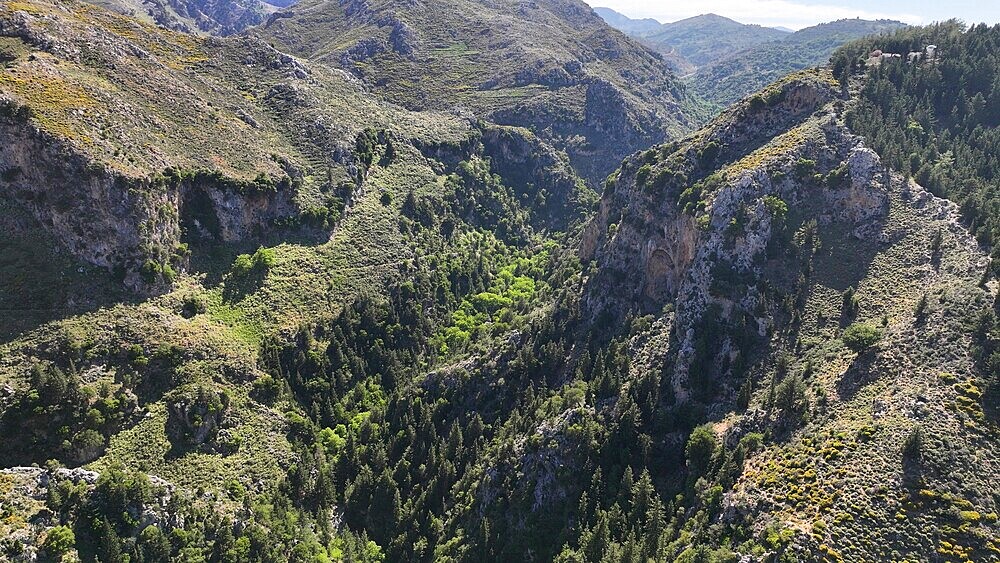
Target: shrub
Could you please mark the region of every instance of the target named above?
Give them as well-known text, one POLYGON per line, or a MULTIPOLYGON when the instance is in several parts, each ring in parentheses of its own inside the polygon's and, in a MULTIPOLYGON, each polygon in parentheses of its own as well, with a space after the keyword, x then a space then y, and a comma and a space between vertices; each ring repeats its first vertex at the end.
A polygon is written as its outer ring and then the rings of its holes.
POLYGON ((636 174, 636 186, 645 186, 647 183, 651 174, 652 168, 649 164, 645 164, 639 168, 636 174))
POLYGON ((143 265, 140 270, 140 274, 147 283, 155 283, 162 272, 162 266, 157 262, 149 258, 143 265))
POLYGON ((183 297, 182 304, 182 315, 186 318, 194 317, 195 315, 205 313, 207 309, 207 303, 204 296, 196 294, 188 294, 183 297))
POLYGON ((927 311, 928 300, 926 292, 922 294, 920 299, 915 307, 914 316, 918 324, 924 321, 926 317, 927 311))
POLYGON ((176 272, 170 264, 166 263, 162 266, 161 272, 164 281, 169 284, 173 283, 176 278, 176 272))
POLYGON ((265 374, 253 382, 253 396, 263 402, 273 402, 280 396, 282 389, 281 381, 269 375, 265 374))
POLYGON ((721 149, 718 143, 714 141, 710 141, 703 146, 698 152, 699 162, 706 167, 711 166, 715 161, 719 154, 721 149))
POLYGON ((776 388, 775 392, 777 407, 786 415, 796 413, 803 413, 807 404, 806 393, 806 386, 801 376, 798 374, 784 378, 776 388))
POLYGON ((882 331, 875 326, 867 323, 854 323, 845 330, 841 338, 843 342, 848 348, 857 353, 862 353, 878 343, 883 337, 882 331))
POLYGON ((274 250, 261 247, 252 255, 244 254, 239 255, 234 261, 231 271, 231 275, 238 280, 242 280, 253 274, 263 275, 269 271, 276 263, 276 255, 274 250))
POLYGON ((800 157, 796 162, 794 166, 795 171, 798 176, 803 179, 812 174, 816 166, 816 162, 817 161, 800 157))
POLYGON ((75 546, 75 536, 71 528, 59 525, 49 530, 42 547, 46 554, 53 560, 58 560, 66 553, 75 546))
POLYGON ((845 185, 848 175, 848 168, 846 163, 830 171, 826 178, 828 185, 832 188, 838 188, 845 185))
POLYGON ((842 295, 842 317, 846 319, 852 319, 858 314, 860 307, 860 303, 853 287, 848 287, 842 295))
POLYGON ((266 271, 273 267, 276 262, 276 255, 273 249, 269 249, 261 247, 253 254, 252 263, 255 268, 260 268, 266 271))
POLYGON ((776 196, 768 195, 763 198, 763 202, 765 207, 772 216, 776 219, 783 219, 787 214, 789 209, 787 204, 783 200, 776 196))

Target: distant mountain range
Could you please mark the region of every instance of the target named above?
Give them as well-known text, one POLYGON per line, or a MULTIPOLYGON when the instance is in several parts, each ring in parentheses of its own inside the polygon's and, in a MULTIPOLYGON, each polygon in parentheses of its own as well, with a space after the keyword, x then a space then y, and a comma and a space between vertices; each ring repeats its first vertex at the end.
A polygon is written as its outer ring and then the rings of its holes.
POLYGON ((667 24, 651 25, 657 21, 648 19, 635 20, 608 8, 594 8, 596 12, 610 25, 632 36, 664 56, 676 73, 688 77, 692 90, 706 100, 722 105, 727 105, 791 72, 825 63, 836 48, 851 40, 874 34, 892 31, 904 27, 903 23, 891 20, 846 19, 817 25, 794 32, 786 28, 773 28, 745 24, 714 14, 702 15, 667 24))
POLYGON ((780 40, 789 35, 787 32, 757 25, 748 25, 714 14, 706 14, 663 25, 659 30, 644 37, 646 43, 658 51, 675 50, 695 66, 701 66, 730 56, 738 52, 763 43, 780 40))
POLYGON ((610 8, 598 7, 593 10, 606 21, 609 25, 626 33, 629 35, 641 37, 656 33, 661 30, 663 24, 653 18, 633 19, 610 8))
POLYGON ((759 44, 734 54, 699 67, 694 75, 690 77, 690 85, 695 92, 705 99, 723 105, 728 105, 750 93, 789 73, 806 68, 825 64, 836 49, 848 42, 866 36, 890 32, 906 26, 901 22, 889 20, 875 20, 845 19, 809 27, 788 35, 779 40, 759 44))

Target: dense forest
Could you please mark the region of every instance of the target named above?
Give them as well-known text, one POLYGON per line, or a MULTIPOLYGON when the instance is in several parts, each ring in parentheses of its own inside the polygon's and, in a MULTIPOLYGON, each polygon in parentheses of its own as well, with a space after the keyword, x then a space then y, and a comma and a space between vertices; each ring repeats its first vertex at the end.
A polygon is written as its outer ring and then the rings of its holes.
POLYGON ((867 140, 893 168, 907 174, 939 196, 946 197, 960 204, 964 218, 981 243, 993 247, 1000 238, 1000 61, 1000 26, 989 27, 982 23, 968 28, 957 20, 925 27, 908 28, 889 36, 863 39, 849 44, 835 54, 831 63, 845 84, 860 72, 865 72, 856 107, 849 115, 849 125, 867 140), (902 61, 868 67, 868 55, 876 49, 902 55, 902 61), (935 58, 910 65, 905 62, 908 53, 925 51, 928 45, 937 45, 935 58))

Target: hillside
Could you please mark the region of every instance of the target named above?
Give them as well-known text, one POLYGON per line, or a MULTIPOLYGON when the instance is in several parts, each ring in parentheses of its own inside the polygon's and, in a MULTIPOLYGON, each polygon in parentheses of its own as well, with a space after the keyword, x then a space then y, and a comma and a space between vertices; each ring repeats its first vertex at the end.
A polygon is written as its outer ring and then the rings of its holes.
POLYGON ((855 19, 847 19, 808 27, 786 36, 777 41, 769 41, 729 55, 699 68, 689 81, 692 90, 705 99, 724 107, 791 72, 826 64, 830 57, 837 48, 850 41, 866 36, 884 34, 905 27, 902 23, 889 20, 872 21, 855 19))
MULTIPOLYGON (((819 558, 865 560, 996 557, 997 522, 992 516, 997 499, 988 483, 998 464, 996 420, 982 391, 996 375, 981 371, 971 350, 977 337, 963 324, 991 309, 995 294, 979 285, 989 261, 960 223, 958 208, 889 168, 844 124, 854 101, 840 99, 841 88, 825 73, 793 76, 738 104, 692 139, 629 158, 604 193, 599 213, 584 237, 583 255, 599 264, 585 303, 599 316, 651 315, 629 342, 635 402, 653 437, 651 452, 677 452, 686 441, 686 481, 667 479, 667 496, 684 490, 686 514, 670 525, 676 548, 696 560, 723 544, 713 555, 726 560, 728 550, 796 560, 819 558), (666 419, 696 425, 702 415, 709 423, 657 440, 666 419), (641 379, 650 372, 662 374, 659 384, 641 379)), ((588 532, 603 525, 600 517, 580 536, 579 549, 587 550, 588 532)), ((662 460, 648 462, 650 476, 664 475, 662 460)))
POLYGON ((697 96, 723 108, 792 72, 825 64, 837 48, 853 40, 868 36, 888 33, 903 28, 905 24, 889 20, 874 20, 848 19, 820 24, 794 32, 743 24, 714 14, 710 14, 663 25, 659 31, 650 31, 644 20, 632 20, 616 12, 598 12, 612 25, 661 53, 697 96))
POLYGON ((706 14, 662 25, 661 29, 654 33, 643 35, 643 42, 658 51, 666 52, 675 51, 696 67, 702 66, 727 57, 758 44, 781 39, 790 34, 780 30, 755 25, 743 24, 715 14, 706 14))
MULTIPOLYGON (((235 560, 284 560, 287 546, 298 545, 303 560, 323 556, 379 559, 379 547, 345 529, 310 532, 330 507, 293 503, 286 488, 301 463, 301 452, 313 447, 308 416, 261 354, 268 340, 336 313, 360 295, 380 301, 402 279, 431 283, 441 304, 427 303, 427 311, 449 310, 473 288, 486 289, 500 270, 543 255, 541 233, 556 233, 579 221, 592 196, 559 154, 526 130, 465 120, 445 114, 412 112, 369 97, 353 79, 319 65, 303 63, 253 38, 201 39, 164 30, 83 3, 32 1, 0 7, 0 126, 7 141, 0 152, 0 212, 4 319, 0 328, 0 453, 4 468, 49 462, 49 469, 14 469, 0 474, 0 499, 19 510, 0 524, 2 559, 32 557, 48 538, 65 533, 84 560, 116 561, 119 553, 157 561, 173 550, 236 550, 235 560), (172 529, 166 522, 185 522, 187 548, 162 544, 172 529), (55 470, 61 463, 87 471, 55 470)), ((542 295, 518 285, 518 302, 542 295)))
POLYGON ((208 33, 218 35, 229 35, 241 32, 252 26, 261 24, 268 14, 276 10, 280 2, 271 3, 255 0, 92 0, 92 4, 173 30, 194 33, 208 33))
MULTIPOLYGON (((856 41, 838 51, 830 68, 796 71, 745 97, 694 132, 606 163, 567 158, 563 136, 484 120, 505 115, 506 74, 518 65, 574 52, 585 69, 574 85, 528 89, 528 102, 583 111, 594 100, 578 92, 602 81, 624 108, 647 94, 623 68, 660 69, 654 57, 601 25, 581 42, 595 16, 575 2, 313 3, 278 12, 269 30, 223 38, 177 33, 75 0, 29 0, 0 4, 0 284, 0 522, 0 559, 15 561, 478 561, 990 561, 1000 556, 1000 502, 994 480, 1000 472, 1000 329, 994 261, 994 107, 1000 27, 966 29, 954 22, 856 41), (937 44, 931 58, 871 60, 871 50, 912 52, 937 44), (597 195, 577 171, 613 167, 597 195), (434 41, 466 42, 450 68, 434 41), (625 58, 600 59, 592 38, 625 58), (476 86, 489 75, 502 77, 490 90, 476 86)), ((588 129, 595 158, 606 159, 632 128, 588 129)))
POLYGON ((703 118, 697 104, 658 56, 609 27, 588 6, 577 0, 555 0, 527 4, 510 0, 486 3, 469 0, 436 0, 420 3, 309 0, 276 14, 254 33, 288 52, 347 70, 384 98, 412 109, 438 109, 484 118, 498 123, 527 127, 566 152, 575 168, 596 185, 627 154, 689 130, 703 118))

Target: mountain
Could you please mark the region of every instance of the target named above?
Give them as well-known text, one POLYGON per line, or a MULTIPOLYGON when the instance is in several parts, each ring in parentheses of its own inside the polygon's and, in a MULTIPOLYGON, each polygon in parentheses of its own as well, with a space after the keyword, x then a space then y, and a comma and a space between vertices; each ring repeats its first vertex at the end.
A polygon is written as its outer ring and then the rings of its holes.
POLYGON ((657 32, 663 25, 659 21, 650 18, 638 19, 633 19, 612 9, 603 7, 595 7, 593 11, 611 26, 633 37, 640 37, 657 32))
POLYGON ((788 34, 782 31, 757 25, 743 24, 715 14, 706 14, 663 25, 659 31, 643 36, 643 41, 658 51, 668 52, 674 50, 692 64, 699 67, 724 58, 758 44, 781 39, 788 34))
POLYGON ((779 40, 760 44, 722 58, 701 67, 689 78, 692 90, 704 98, 723 106, 730 104, 746 95, 791 72, 819 65, 825 64, 836 49, 845 43, 865 36, 883 34, 902 28, 906 24, 889 20, 872 21, 856 19, 846 19, 802 29, 779 40))
MULTIPOLYGON (((993 560, 1000 553, 995 476, 1000 468, 1000 326, 995 263, 997 150, 1000 28, 947 23, 856 40, 835 52, 828 67, 795 72, 738 101, 695 132, 624 156, 595 194, 543 132, 493 123, 470 111, 411 108, 388 101, 375 76, 340 64, 335 50, 299 59, 253 34, 217 38, 178 33, 76 0, 29 0, 0 4, 0 310, 0 559, 15 561, 614 561, 993 560)), ((311 42, 334 42, 324 4, 317 12, 311 42)), ((552 41, 553 33, 518 38, 520 46, 552 41)), ((519 4, 527 13, 563 4, 519 4)))
MULTIPOLYGON (((298 329, 356 308, 408 301, 403 282, 434 298, 411 312, 444 318, 468 297, 495 291, 501 307, 484 309, 513 323, 547 291, 540 277, 552 247, 539 233, 559 234, 581 220, 594 197, 560 154, 528 131, 435 112, 413 112, 372 97, 355 78, 327 66, 300 61, 252 37, 201 38, 164 29, 83 3, 33 1, 0 6, 0 123, 5 141, 0 152, 0 213, 4 318, 0 322, 0 460, 0 499, 23 515, 0 523, 0 558, 17 560, 72 552, 87 560, 166 560, 172 552, 213 550, 235 560, 286 560, 293 544, 305 561, 320 556, 381 561, 384 548, 344 528, 330 528, 326 499, 309 510, 281 491, 293 471, 310 473, 311 446, 297 438, 319 431, 268 371, 276 366, 268 354, 298 329), (167 538, 173 527, 192 535, 176 550, 167 538)), ((333 493, 332 466, 319 458, 320 496, 333 493)), ((410 346, 383 335, 365 350, 410 346)), ((355 428, 375 407, 358 397, 355 428)), ((348 433, 337 424, 325 434, 332 444, 348 433)))
POLYGON ((380 96, 411 109, 432 109, 456 112, 505 124, 527 127, 569 154, 570 160, 581 174, 596 184, 628 153, 687 131, 704 115, 660 57, 607 26, 589 7, 577 0, 550 0, 533 4, 507 0, 486 3, 470 0, 436 0, 421 2, 307 0, 272 16, 255 34, 285 51, 346 70, 380 96))
POLYGON ((196 33, 209 33, 219 35, 229 35, 241 32, 264 21, 268 14, 285 5, 279 2, 269 3, 258 0, 224 0, 218 1, 198 0, 93 0, 93 4, 173 30, 196 33))
MULTIPOLYGON (((627 341, 629 366, 609 388, 629 388, 627 402, 619 395, 618 420, 641 450, 629 500, 603 501, 605 509, 584 525, 570 553, 586 559, 603 527, 622 529, 623 549, 652 549, 642 534, 654 516, 615 517, 642 496, 643 480, 693 499, 668 534, 669 550, 656 559, 734 560, 751 552, 789 560, 833 559, 860 560, 948 557, 980 559, 996 554, 996 502, 988 477, 999 460, 995 419, 982 388, 997 386, 996 371, 979 363, 985 351, 969 353, 992 327, 994 291, 981 283, 990 261, 963 225, 957 204, 938 198, 910 178, 893 170, 851 128, 854 105, 829 70, 796 73, 732 107, 695 137, 632 156, 608 182, 598 212, 582 238, 582 258, 596 264, 582 296, 584 316, 633 324, 627 341), (683 480, 670 466, 688 469, 683 480), (973 318, 987 319, 971 330, 973 318)), ((600 489, 583 487, 589 499, 601 496, 600 489)), ((935 74, 931 65, 909 72, 935 74)), ((874 40, 844 57, 864 53, 874 40)))
POLYGON ((876 20, 846 19, 817 25, 796 31, 747 25, 713 14, 704 15, 664 25, 657 31, 637 30, 634 21, 612 12, 605 17, 609 24, 636 38, 661 53, 678 73, 684 76, 692 91, 703 99, 724 107, 792 72, 824 64, 838 47, 852 40, 866 36, 886 33, 905 27, 903 23, 890 20, 876 20))

